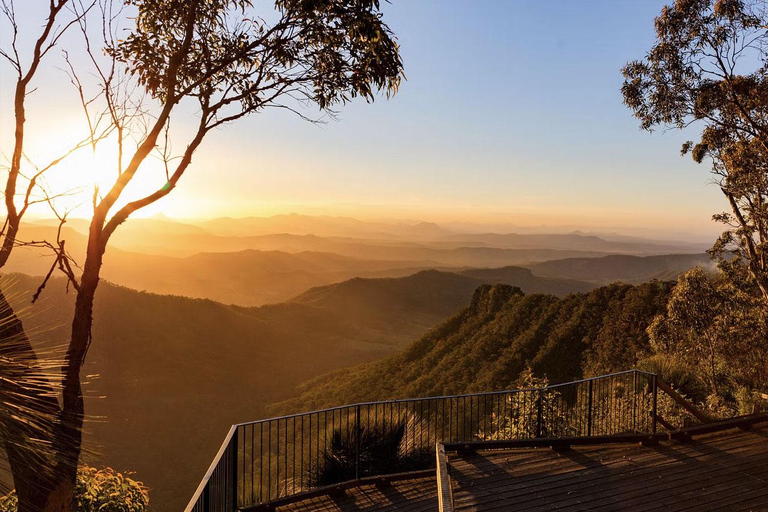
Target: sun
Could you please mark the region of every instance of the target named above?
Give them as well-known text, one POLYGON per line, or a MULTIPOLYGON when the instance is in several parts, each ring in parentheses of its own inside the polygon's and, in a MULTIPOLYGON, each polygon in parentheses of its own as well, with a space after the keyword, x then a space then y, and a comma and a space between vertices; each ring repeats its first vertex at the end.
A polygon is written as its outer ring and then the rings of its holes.
MULTIPOLYGON (((131 154, 125 146, 122 164, 120 158, 120 149, 114 137, 103 140, 94 145, 88 144, 70 153, 75 144, 68 145, 52 137, 43 146, 34 161, 30 158, 25 160, 23 173, 29 184, 29 178, 63 155, 67 156, 48 169, 38 180, 31 197, 34 204, 29 209, 30 214, 42 216, 65 215, 72 217, 88 217, 93 211, 94 198, 98 200, 108 193, 125 169, 126 161, 125 154, 131 154)), ((124 203, 144 196, 163 186, 167 180, 163 163, 155 158, 147 158, 138 171, 136 177, 123 195, 123 202, 116 204, 114 208, 119 208, 124 203)), ((27 189, 26 184, 20 189, 19 203, 23 202, 23 192, 27 189)))

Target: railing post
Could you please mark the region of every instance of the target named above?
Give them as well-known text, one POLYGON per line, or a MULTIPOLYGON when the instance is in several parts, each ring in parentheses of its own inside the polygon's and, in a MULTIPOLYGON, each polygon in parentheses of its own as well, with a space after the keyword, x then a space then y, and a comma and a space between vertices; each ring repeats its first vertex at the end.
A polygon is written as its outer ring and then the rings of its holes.
POLYGON ((232 467, 231 476, 232 480, 231 484, 232 496, 232 511, 238 511, 238 449, 239 430, 236 426, 231 442, 232 454, 232 467))
POLYGON ((637 402, 638 398, 637 389, 637 378, 638 374, 636 370, 633 373, 633 384, 632 391, 633 397, 632 404, 633 408, 632 413, 632 431, 633 433, 637 432, 636 418, 637 402))
POLYGON ((653 395, 652 412, 652 432, 654 435, 657 431, 657 398, 658 394, 657 379, 657 375, 653 373, 652 380, 652 391, 653 395))
POLYGON ((355 471, 355 479, 360 479, 360 462, 361 440, 361 412, 360 410, 361 406, 357 404, 356 409, 356 448, 355 471))
POLYGON ((542 395, 543 391, 541 389, 538 391, 537 408, 537 420, 536 437, 542 437, 542 406, 543 408, 542 399, 542 395))
POLYGON ((592 436, 592 426, 593 416, 592 412, 593 406, 593 380, 588 380, 588 407, 587 430, 587 436, 592 436))

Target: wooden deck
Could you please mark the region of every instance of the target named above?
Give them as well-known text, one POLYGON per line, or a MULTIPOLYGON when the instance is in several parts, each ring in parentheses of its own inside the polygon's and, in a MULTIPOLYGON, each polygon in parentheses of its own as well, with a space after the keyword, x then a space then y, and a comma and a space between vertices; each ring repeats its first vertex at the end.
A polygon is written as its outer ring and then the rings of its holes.
POLYGON ((646 512, 689 511, 768 512, 768 423, 760 423, 747 432, 738 428, 695 436, 692 442, 665 441, 653 446, 621 444, 574 446, 567 450, 557 451, 550 448, 532 448, 448 455, 448 461, 455 511, 483 511, 538 512, 544 511, 583 512, 646 512))
POLYGON ((437 510, 437 489, 436 480, 434 476, 394 481, 384 487, 373 484, 359 486, 334 495, 324 495, 276 508, 277 512, 308 512, 312 511, 323 512, 363 512, 367 511, 396 512, 431 512, 437 510))
MULTIPOLYGON (((450 511, 569 512, 768 512, 768 421, 764 414, 747 430, 733 427, 734 423, 723 422, 693 428, 699 431, 691 436, 684 429, 668 435, 677 438, 647 445, 592 438, 596 444, 545 447, 488 450, 490 443, 475 443, 476 446, 462 445, 468 452, 444 452, 439 467, 450 491, 441 490, 450 511)), ((385 483, 368 483, 278 506, 272 510, 283 512, 373 512, 438 512, 438 480, 435 475, 426 476, 422 474, 385 483)), ((660 434, 650 440, 654 442, 665 435, 660 434)))

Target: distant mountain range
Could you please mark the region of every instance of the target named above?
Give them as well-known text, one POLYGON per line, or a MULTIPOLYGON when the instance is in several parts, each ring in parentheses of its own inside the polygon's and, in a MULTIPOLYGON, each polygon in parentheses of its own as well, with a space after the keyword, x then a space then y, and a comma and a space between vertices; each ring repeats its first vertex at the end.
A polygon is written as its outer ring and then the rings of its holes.
MULTIPOLYGON (((192 223, 177 222, 166 218, 131 219, 116 232, 112 242, 114 246, 129 251, 178 256, 186 256, 202 252, 230 252, 251 249, 262 250, 311 251, 334 252, 350 256, 369 258, 369 254, 356 254, 343 252, 345 243, 358 243, 366 246, 415 247, 445 249, 465 247, 488 247, 504 249, 545 249, 567 251, 585 251, 589 253, 653 254, 702 252, 706 247, 700 244, 617 236, 604 237, 578 232, 559 234, 477 233, 465 233, 448 230, 430 222, 408 223, 396 223, 377 221, 364 221, 346 217, 314 216, 292 214, 269 217, 225 218, 196 221, 192 223)), ((88 223, 78 218, 68 221, 69 227, 83 234, 87 233, 88 223)), ((37 226, 54 225, 54 221, 38 221, 37 226)), ((425 259, 398 255, 394 259, 425 259)), ((520 261, 505 262, 514 265, 520 261)))
POLYGON ((533 264, 526 266, 537 276, 567 279, 575 279, 600 284, 606 284, 617 281, 638 284, 654 279, 663 280, 674 280, 681 273, 695 266, 702 266, 706 268, 715 268, 711 259, 706 253, 700 254, 671 254, 641 257, 625 255, 613 255, 596 258, 570 258, 550 261, 533 264))
MULTIPOLYGON (((701 254, 648 258, 629 255, 609 255, 611 251, 629 252, 658 251, 673 248, 648 241, 612 242, 590 235, 456 234, 429 223, 411 225, 364 222, 353 219, 288 215, 268 218, 218 219, 194 225, 163 219, 134 219, 122 226, 106 256, 102 275, 112 282, 140 290, 214 300, 244 306, 255 306, 282 302, 311 288, 343 281, 355 277, 401 277, 426 269, 439 269, 472 275, 468 268, 506 268, 528 266, 536 276, 602 284, 615 280, 634 282, 656 278, 671 278, 702 260, 701 254), (270 234, 251 236, 219 236, 210 232, 235 233, 284 228, 297 232, 315 229, 325 233, 364 233, 369 238, 358 238, 309 234, 270 234), (374 235, 387 236, 375 240, 374 235)), ((7 270, 42 276, 50 269, 51 257, 41 257, 40 251, 19 248, 10 260, 7 270)), ((81 263, 85 247, 85 222, 74 218, 63 231, 69 252, 81 263)), ((49 221, 22 226, 23 238, 36 240, 51 239, 56 235, 49 221)), ((570 282, 562 291, 585 291, 588 287, 570 282)), ((531 277, 517 269, 513 285, 531 277)), ((532 281, 530 291, 538 290, 532 281)), ((561 293, 547 288, 546 292, 561 293)), ((479 270, 487 276, 489 270, 479 270)))

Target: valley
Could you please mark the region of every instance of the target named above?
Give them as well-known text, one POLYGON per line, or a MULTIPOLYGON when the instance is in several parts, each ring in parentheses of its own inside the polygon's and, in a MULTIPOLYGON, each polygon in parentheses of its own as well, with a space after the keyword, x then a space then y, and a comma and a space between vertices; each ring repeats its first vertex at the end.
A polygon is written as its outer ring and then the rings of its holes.
MULTIPOLYGON (((135 472, 151 489, 155 511, 168 512, 179 509, 192 492, 230 425, 278 413, 362 400, 507 387, 527 364, 557 380, 581 376, 585 349, 581 340, 599 336, 599 324, 589 323, 584 308, 603 292, 595 289, 608 282, 640 283, 658 278, 671 278, 704 260, 700 254, 654 254, 662 249, 694 249, 691 245, 672 246, 640 240, 613 242, 591 235, 456 234, 429 223, 405 224, 372 223, 343 218, 283 216, 266 219, 221 219, 194 225, 163 219, 141 219, 128 224, 106 256, 102 283, 97 294, 92 347, 84 367, 86 399, 85 460, 135 472), (497 365, 482 377, 468 373, 470 352, 480 360, 495 360, 497 365), (551 358, 570 350, 560 369, 552 366, 551 358)), ((3 290, 13 290, 13 300, 39 353, 62 357, 74 300, 61 277, 51 279, 37 305, 27 305, 51 262, 40 250, 18 249, 6 268, 17 273, 4 275, 3 290)), ((85 252, 84 224, 74 219, 61 232, 75 261, 85 252)), ((25 225, 28 238, 50 239, 55 228, 48 222, 25 225)), ((598 302, 605 306, 636 293, 631 285, 619 285, 598 302)))

